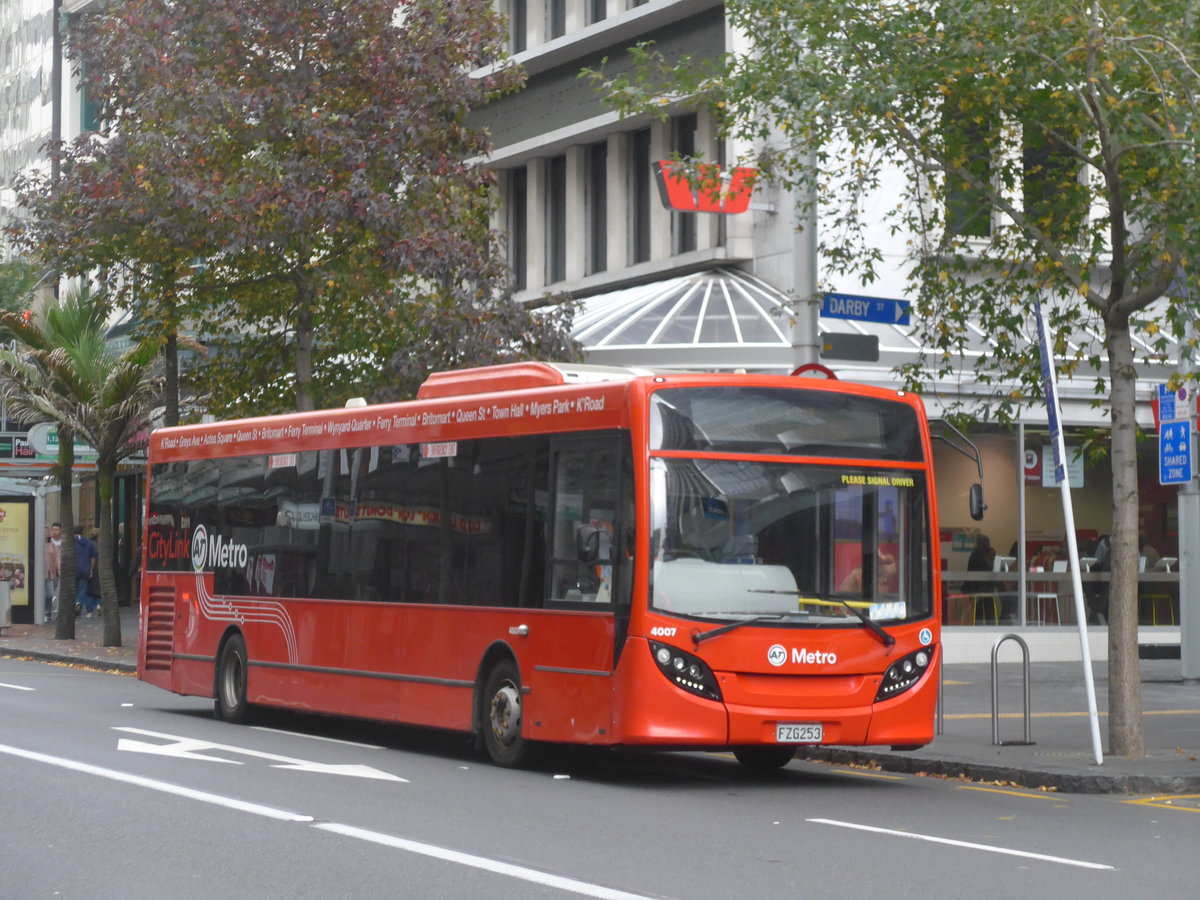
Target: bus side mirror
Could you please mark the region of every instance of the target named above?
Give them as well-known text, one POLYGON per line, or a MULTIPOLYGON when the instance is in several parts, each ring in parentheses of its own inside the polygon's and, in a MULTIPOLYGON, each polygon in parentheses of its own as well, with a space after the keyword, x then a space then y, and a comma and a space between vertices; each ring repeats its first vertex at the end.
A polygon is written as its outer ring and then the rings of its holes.
POLYGON ((970 486, 969 497, 969 501, 970 515, 972 519, 978 521, 983 519, 985 511, 987 507, 984 501, 983 488, 982 484, 975 483, 970 486))

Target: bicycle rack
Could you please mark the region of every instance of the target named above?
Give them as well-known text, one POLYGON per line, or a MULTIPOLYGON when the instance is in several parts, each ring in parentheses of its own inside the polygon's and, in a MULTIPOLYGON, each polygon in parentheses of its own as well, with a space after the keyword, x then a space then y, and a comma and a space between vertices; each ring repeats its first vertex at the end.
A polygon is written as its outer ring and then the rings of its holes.
POLYGON ((1025 746, 1035 744, 1031 739, 1030 680, 1030 663, 1028 646, 1020 634, 1010 633, 999 637, 993 647, 991 658, 992 722, 993 744, 999 746, 1025 746), (1015 641, 1021 649, 1023 669, 1024 741, 1001 741, 999 737, 999 726, 998 653, 1001 645, 1010 640, 1015 641))

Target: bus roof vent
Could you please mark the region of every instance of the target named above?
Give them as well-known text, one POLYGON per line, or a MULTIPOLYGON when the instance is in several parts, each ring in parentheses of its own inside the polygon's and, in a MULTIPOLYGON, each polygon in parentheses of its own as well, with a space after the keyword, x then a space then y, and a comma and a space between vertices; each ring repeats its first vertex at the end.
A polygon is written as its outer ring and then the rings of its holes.
POLYGON ((361 408, 368 405, 366 399, 362 397, 353 397, 347 399, 345 403, 345 408, 361 408))
POLYGON ((422 385, 417 394, 419 399, 430 399, 570 384, 591 383, 601 381, 624 381, 652 373, 649 369, 538 362, 522 362, 462 370, 432 373, 422 385))

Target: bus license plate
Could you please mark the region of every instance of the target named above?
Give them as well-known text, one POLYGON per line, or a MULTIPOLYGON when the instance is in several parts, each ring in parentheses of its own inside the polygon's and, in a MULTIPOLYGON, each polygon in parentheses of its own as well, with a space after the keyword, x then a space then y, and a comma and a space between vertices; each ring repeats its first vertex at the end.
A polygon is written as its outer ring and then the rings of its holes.
POLYGON ((776 730, 776 742, 781 743, 820 743, 823 738, 823 728, 822 724, 804 723, 777 723, 776 730))

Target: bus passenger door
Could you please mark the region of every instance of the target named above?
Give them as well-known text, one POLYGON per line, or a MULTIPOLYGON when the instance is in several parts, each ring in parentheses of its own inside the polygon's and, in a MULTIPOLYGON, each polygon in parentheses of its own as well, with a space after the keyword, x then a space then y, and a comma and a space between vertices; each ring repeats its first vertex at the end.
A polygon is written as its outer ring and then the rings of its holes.
POLYGON ((633 490, 627 471, 628 437, 615 433, 555 439, 551 452, 550 492, 545 613, 530 625, 542 634, 530 634, 532 670, 524 674, 531 689, 526 708, 529 737, 543 740, 606 743, 611 735, 612 679, 618 612, 625 622, 628 615, 627 562, 618 551, 627 506, 622 497, 633 490))

